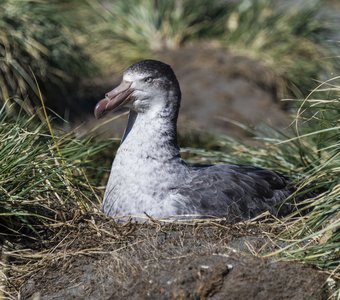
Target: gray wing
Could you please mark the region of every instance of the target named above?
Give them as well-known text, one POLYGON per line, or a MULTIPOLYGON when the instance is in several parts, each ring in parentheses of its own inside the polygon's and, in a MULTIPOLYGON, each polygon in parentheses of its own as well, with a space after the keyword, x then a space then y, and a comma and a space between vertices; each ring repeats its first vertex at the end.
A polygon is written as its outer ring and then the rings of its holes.
POLYGON ((281 204, 294 190, 288 178, 276 172, 269 170, 256 167, 240 165, 213 165, 201 167, 191 167, 190 175, 187 181, 180 186, 177 191, 185 200, 184 205, 178 203, 178 210, 179 214, 185 214, 189 206, 191 212, 195 214, 224 217, 231 221, 237 221, 254 217, 267 210, 274 214, 287 214, 291 209, 290 204, 281 204))

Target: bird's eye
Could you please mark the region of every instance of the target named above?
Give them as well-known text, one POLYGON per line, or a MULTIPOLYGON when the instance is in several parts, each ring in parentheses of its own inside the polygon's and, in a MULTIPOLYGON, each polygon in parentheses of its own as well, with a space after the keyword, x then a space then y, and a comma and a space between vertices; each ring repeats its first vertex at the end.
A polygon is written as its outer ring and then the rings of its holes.
POLYGON ((144 80, 144 82, 148 83, 152 82, 154 78, 152 77, 146 77, 144 80))

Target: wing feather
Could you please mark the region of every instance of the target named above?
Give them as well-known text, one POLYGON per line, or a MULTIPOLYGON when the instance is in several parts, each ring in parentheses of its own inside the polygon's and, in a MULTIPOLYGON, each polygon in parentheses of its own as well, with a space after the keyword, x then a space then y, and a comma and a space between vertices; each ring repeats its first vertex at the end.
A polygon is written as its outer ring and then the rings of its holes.
POLYGON ((284 214, 291 210, 289 205, 280 205, 293 191, 291 183, 287 177, 276 172, 269 170, 251 166, 237 165, 209 165, 200 168, 196 166, 191 169, 190 177, 175 191, 186 201, 179 203, 178 212, 182 213, 190 207, 192 212, 197 214, 204 215, 224 216, 233 221, 245 219, 253 217, 267 210, 274 214, 284 214))

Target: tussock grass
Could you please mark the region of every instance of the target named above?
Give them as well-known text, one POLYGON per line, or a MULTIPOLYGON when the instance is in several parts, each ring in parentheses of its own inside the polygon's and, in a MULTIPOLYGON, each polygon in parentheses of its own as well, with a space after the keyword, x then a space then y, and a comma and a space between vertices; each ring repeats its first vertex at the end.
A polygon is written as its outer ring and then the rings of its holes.
POLYGON ((166 49, 176 49, 191 42, 199 40, 213 40, 236 53, 258 59, 271 68, 274 75, 277 79, 277 89, 278 99, 292 94, 299 97, 315 85, 309 78, 321 79, 325 73, 331 74, 332 70, 339 68, 339 60, 336 56, 339 49, 337 43, 326 40, 338 29, 333 27, 331 16, 319 12, 322 8, 322 1, 313 1, 305 5, 291 3, 291 5, 280 5, 274 1, 266 0, 246 1, 191 0, 171 1, 163 0, 125 1, 119 0, 96 9, 101 10, 104 21, 93 27, 95 47, 94 59, 105 68, 110 65, 110 70, 122 68, 133 61, 149 57, 166 49))
MULTIPOLYGON (((297 135, 296 139, 300 144, 311 152, 311 157, 307 159, 308 164, 304 173, 304 177, 300 182, 300 188, 318 189, 322 192, 314 199, 305 202, 313 210, 305 216, 301 217, 296 213, 284 220, 285 228, 282 233, 282 237, 290 239, 290 244, 280 251, 291 257, 306 261, 317 265, 323 268, 334 268, 339 277, 340 249, 340 156, 340 126, 338 117, 340 113, 340 77, 335 77, 319 85, 302 103, 297 113, 295 124, 297 135)), ((289 139, 287 143, 293 140, 289 139)))
MULTIPOLYGON (((22 115, 14 120, 6 116, 3 110, 0 116, 0 217, 1 236, 23 234, 34 237, 43 234, 48 230, 62 225, 73 219, 76 215, 95 210, 100 201, 85 172, 85 166, 91 168, 93 158, 107 143, 94 143, 89 139, 77 140, 72 133, 64 134, 59 133, 53 140, 46 125, 32 116, 22 115)), ((96 166, 96 172, 100 173, 100 166, 96 166)))
POLYGON ((241 53, 261 61, 271 69, 277 78, 278 83, 277 87, 278 98, 283 98, 290 94, 299 97, 308 93, 316 84, 309 79, 326 79, 325 74, 331 74, 334 69, 339 69, 340 61, 338 56, 339 46, 335 41, 331 41, 331 36, 339 29, 334 27, 335 21, 334 16, 322 12, 323 5, 322 1, 311 1, 307 4, 298 3, 280 4, 270 0, 257 0, 255 1, 237 1, 227 15, 226 26, 223 38, 225 44, 237 53, 241 53))
POLYGON ((95 5, 97 11, 101 11, 102 20, 98 22, 97 26, 93 27, 93 42, 96 46, 96 50, 94 54, 94 59, 105 68, 110 65, 109 71, 121 69, 131 62, 153 56, 157 52, 167 49, 176 49, 188 42, 205 37, 215 36, 223 31, 223 27, 220 22, 222 21, 227 8, 224 4, 219 1, 202 0, 196 1, 192 0, 170 1, 162 0, 158 1, 150 0, 145 0, 141 1, 131 0, 126 1, 120 0, 108 4, 104 6, 95 5))
POLYGON ((27 95, 29 95, 34 104, 39 95, 32 74, 34 73, 45 92, 52 94, 58 92, 61 96, 63 91, 70 90, 68 85, 75 85, 79 78, 88 75, 94 68, 81 46, 80 38, 85 29, 79 23, 86 2, 72 1, 38 1, 24 0, 20 1, 12 0, 0 0, 0 104, 6 104, 6 109, 14 108, 10 103, 17 102, 21 103, 23 98, 27 102, 27 95))

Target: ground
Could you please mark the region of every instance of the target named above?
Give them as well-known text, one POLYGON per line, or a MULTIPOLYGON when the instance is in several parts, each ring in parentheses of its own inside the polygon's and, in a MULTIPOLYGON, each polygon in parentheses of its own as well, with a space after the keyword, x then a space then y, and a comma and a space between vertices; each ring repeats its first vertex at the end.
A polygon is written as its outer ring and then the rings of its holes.
MULTIPOLYGON (((170 224, 166 225, 155 222, 150 224, 138 225, 132 223, 118 224, 104 217, 92 216, 85 216, 74 224, 64 228, 59 233, 58 237, 21 256, 21 262, 31 269, 22 277, 12 272, 11 290, 19 289, 21 299, 327 299, 328 292, 326 282, 328 275, 311 266, 296 262, 280 261, 278 256, 262 258, 257 253, 268 253, 274 249, 268 238, 274 234, 268 221, 239 223, 233 225, 218 221, 199 221, 182 224, 170 224)), ((15 256, 9 261, 16 262, 15 256)))

